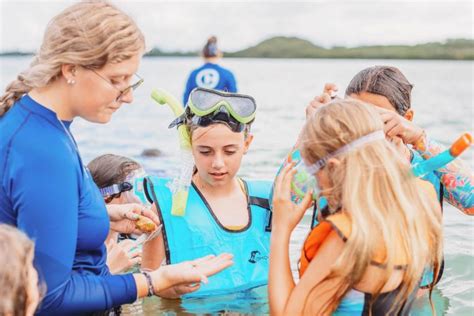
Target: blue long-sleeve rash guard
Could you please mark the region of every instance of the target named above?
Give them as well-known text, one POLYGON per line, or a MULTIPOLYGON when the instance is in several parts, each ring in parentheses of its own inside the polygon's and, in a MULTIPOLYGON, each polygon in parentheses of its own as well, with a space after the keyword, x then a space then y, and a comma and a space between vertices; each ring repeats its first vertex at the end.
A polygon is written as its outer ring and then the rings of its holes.
POLYGON ((63 122, 63 126, 54 112, 37 103, 26 94, 0 119, 0 222, 15 226, 26 233, 35 243, 35 265, 48 290, 37 312, 41 315, 66 315, 87 314, 94 311, 99 311, 134 301, 137 295, 136 285, 132 275, 111 275, 106 265, 106 250, 104 244, 109 228, 109 221, 104 202, 88 171, 84 168, 74 141, 67 133, 71 122, 63 122))
POLYGON ((224 91, 229 92, 237 92, 237 86, 235 78, 232 72, 229 70, 216 64, 207 62, 199 68, 192 71, 189 76, 186 84, 185 91, 183 97, 183 105, 186 105, 190 93, 194 88, 199 87, 224 91))

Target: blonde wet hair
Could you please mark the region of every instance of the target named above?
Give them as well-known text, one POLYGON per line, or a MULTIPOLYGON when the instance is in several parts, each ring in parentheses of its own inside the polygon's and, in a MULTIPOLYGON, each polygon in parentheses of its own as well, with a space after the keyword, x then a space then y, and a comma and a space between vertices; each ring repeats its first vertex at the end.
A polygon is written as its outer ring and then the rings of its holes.
POLYGON ((0 315, 8 315, 21 316, 25 315, 29 305, 29 287, 34 254, 34 244, 26 235, 14 227, 4 224, 0 224, 0 310, 0 315))
MULTIPOLYGON (((383 139, 370 142, 363 146, 338 156, 339 165, 326 166, 332 187, 326 191, 330 208, 334 210, 340 208, 351 218, 351 233, 340 256, 332 267, 330 275, 326 279, 338 278, 342 280, 339 284, 334 296, 326 303, 321 312, 329 314, 335 310, 346 293, 360 282, 381 244, 385 249, 384 269, 387 277, 376 284, 377 291, 372 296, 372 302, 376 299, 387 282, 399 258, 407 258, 407 265, 399 288, 400 292, 392 309, 400 309, 402 301, 406 300, 419 286, 419 282, 426 267, 432 267, 436 278, 439 273, 443 247, 441 213, 439 203, 427 194, 418 180, 411 174, 409 165, 390 143, 383 139)), ((329 154, 361 137, 378 130, 383 130, 383 124, 377 112, 370 106, 355 100, 338 100, 320 108, 306 124, 302 134, 302 155, 307 163, 313 163, 329 154)))
POLYGON ((108 63, 118 63, 131 58, 145 49, 145 41, 142 33, 134 21, 125 13, 107 1, 82 1, 67 8, 50 21, 45 32, 42 44, 39 51, 35 56, 29 67, 18 75, 16 79, 7 86, 5 93, 0 99, 0 116, 4 115, 13 105, 20 98, 34 88, 42 88, 61 76, 61 66, 65 64, 72 64, 94 69, 100 69, 108 63))

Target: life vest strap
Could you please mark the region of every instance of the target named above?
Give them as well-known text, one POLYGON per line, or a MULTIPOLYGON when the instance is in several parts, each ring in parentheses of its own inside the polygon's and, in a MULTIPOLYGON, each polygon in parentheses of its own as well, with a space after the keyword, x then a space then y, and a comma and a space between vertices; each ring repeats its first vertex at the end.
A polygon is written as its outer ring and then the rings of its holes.
POLYGON ((251 205, 255 205, 265 209, 269 211, 270 210, 270 206, 269 201, 268 199, 252 196, 249 196, 249 204, 251 205))

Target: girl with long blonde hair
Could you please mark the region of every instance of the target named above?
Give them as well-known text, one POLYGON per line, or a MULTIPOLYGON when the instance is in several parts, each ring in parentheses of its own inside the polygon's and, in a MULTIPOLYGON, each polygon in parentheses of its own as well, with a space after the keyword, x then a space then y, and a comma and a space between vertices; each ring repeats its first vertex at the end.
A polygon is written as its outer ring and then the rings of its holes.
POLYGON ((229 256, 210 257, 169 266, 145 273, 112 275, 106 265, 106 249, 104 243, 112 220, 117 231, 127 233, 134 228, 138 212, 158 223, 158 218, 153 212, 138 204, 111 205, 106 208, 104 201, 88 170, 84 166, 76 143, 70 129, 73 119, 79 117, 91 122, 106 123, 122 105, 133 101, 132 91, 144 81, 135 75, 145 48, 144 36, 133 20, 126 14, 106 1, 83 1, 69 7, 51 20, 46 30, 42 45, 29 68, 22 72, 7 87, 4 95, 0 97, 0 222, 16 226, 36 241, 35 263, 47 286, 47 292, 38 312, 41 315, 60 315, 106 313, 119 309, 120 305, 133 302, 139 297, 150 296, 173 285, 206 281, 207 276, 217 272, 231 264, 229 256))
POLYGON ((275 315, 328 315, 332 313, 359 313, 363 315, 408 315, 413 300, 425 267, 432 267, 436 275, 439 271, 442 254, 442 237, 441 214, 434 189, 431 185, 416 178, 410 173, 410 166, 392 144, 385 140, 382 120, 374 109, 357 101, 338 100, 320 108, 307 122, 302 133, 300 146, 302 157, 307 169, 314 174, 317 184, 314 189, 327 199, 331 214, 318 224, 309 234, 303 246, 299 268, 300 280, 296 285, 291 274, 288 252, 290 234, 310 205, 312 192, 308 192, 300 204, 294 204, 291 200, 290 187, 295 170, 292 163, 286 166, 276 179, 273 204, 273 228, 271 242, 269 293, 271 313, 275 315))

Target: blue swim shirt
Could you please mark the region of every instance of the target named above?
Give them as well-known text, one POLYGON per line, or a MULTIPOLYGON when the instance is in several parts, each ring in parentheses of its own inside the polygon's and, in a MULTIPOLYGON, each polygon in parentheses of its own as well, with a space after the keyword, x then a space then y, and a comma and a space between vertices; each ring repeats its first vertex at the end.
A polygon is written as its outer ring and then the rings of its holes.
POLYGON ((47 287, 47 291, 37 311, 38 315, 85 315, 135 301, 137 294, 136 284, 132 275, 111 275, 106 265, 106 250, 104 243, 109 230, 109 221, 104 202, 88 171, 83 166, 74 140, 68 132, 71 122, 60 122, 56 113, 36 102, 26 94, 0 119, 0 222, 15 226, 27 234, 35 243, 35 255, 34 262, 40 276, 47 287))
POLYGON ((210 89, 214 89, 233 93, 237 92, 237 87, 235 78, 231 71, 216 64, 212 63, 206 63, 202 66, 192 71, 188 78, 186 85, 185 91, 183 97, 183 105, 186 105, 190 93, 193 89, 197 87, 201 87, 210 89))

